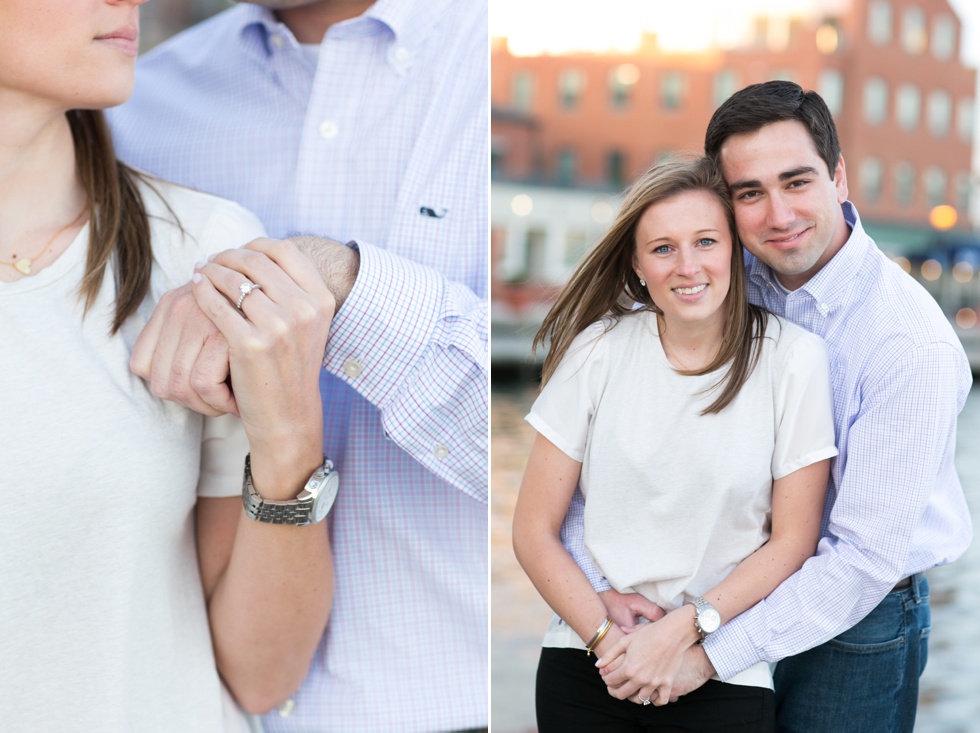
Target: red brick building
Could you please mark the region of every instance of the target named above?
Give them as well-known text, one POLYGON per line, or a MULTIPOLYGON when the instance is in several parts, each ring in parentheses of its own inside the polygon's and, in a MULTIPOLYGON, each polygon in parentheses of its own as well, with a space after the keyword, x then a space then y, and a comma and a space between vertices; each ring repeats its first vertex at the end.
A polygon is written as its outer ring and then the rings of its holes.
POLYGON ((497 179, 618 190, 667 151, 703 149, 703 131, 714 109, 734 91, 749 84, 776 78, 790 79, 821 93, 835 115, 847 165, 851 196, 866 222, 877 224, 899 240, 907 237, 909 224, 927 233, 931 208, 939 204, 952 205, 959 214, 957 230, 968 231, 976 72, 960 62, 961 23, 946 0, 852 0, 836 4, 843 9, 835 14, 753 19, 754 40, 740 47, 685 54, 662 52, 654 35, 648 35, 636 53, 612 55, 580 54, 526 57, 513 56, 502 38, 492 45, 492 136, 497 179))

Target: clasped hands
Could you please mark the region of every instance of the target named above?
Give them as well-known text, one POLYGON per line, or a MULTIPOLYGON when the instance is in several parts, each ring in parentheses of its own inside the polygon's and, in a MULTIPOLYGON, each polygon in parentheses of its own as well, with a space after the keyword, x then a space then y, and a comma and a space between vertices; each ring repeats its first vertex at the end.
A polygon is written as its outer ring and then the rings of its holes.
POLYGON ((611 590, 599 593, 611 618, 626 634, 604 651, 596 664, 611 695, 618 699, 644 704, 665 705, 699 687, 713 675, 714 671, 701 646, 695 643, 699 637, 693 625, 693 607, 682 607, 669 613, 638 594, 623 594, 611 590), (644 618, 652 623, 639 623, 639 618, 644 618))
POLYGON ((325 345, 337 302, 311 258, 290 240, 257 239, 242 248, 223 252, 196 266, 192 282, 164 295, 137 341, 129 361, 132 371, 149 382, 151 391, 159 398, 175 401, 205 415, 236 414, 242 419, 252 444, 281 443, 285 432, 323 423, 318 388, 325 345), (243 297, 240 288, 245 282, 261 285, 243 297))

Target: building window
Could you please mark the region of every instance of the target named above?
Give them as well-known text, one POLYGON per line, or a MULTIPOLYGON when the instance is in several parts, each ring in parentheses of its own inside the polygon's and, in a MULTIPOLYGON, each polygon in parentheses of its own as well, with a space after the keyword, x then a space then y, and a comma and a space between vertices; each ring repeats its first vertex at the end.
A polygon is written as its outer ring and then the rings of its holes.
POLYGON ((927 104, 927 120, 929 130, 934 137, 944 137, 949 131, 951 119, 952 105, 950 96, 945 90, 934 90, 929 96, 927 104))
POLYGON ((574 109, 579 105, 585 84, 585 80, 584 75, 580 71, 573 69, 569 69, 561 72, 558 82, 561 106, 568 111, 574 109))
POLYGON ((947 180, 945 172, 940 167, 931 167, 925 171, 923 178, 923 184, 925 192, 927 204, 929 208, 945 203, 946 195, 947 180))
POLYGON ((557 166, 556 182, 560 185, 565 186, 570 186, 576 181, 577 157, 575 150, 570 148, 564 148, 559 151, 557 166))
POLYGON ((918 7, 912 6, 905 9, 902 16, 901 43, 904 50, 909 54, 916 55, 923 53, 926 48, 927 42, 926 21, 924 12, 918 7))
POLYGON ((914 203, 916 192, 915 168, 909 162, 899 161, 894 168, 894 186, 895 200, 897 204, 905 206, 910 205, 914 203))
POLYGON ((876 45, 882 46, 890 43, 892 36, 892 6, 887 0, 875 0, 869 4, 868 25, 868 38, 876 45))
POLYGON ((532 107, 534 79, 532 74, 527 71, 520 71, 513 77, 512 96, 513 107, 516 111, 528 113, 532 107))
POLYGON ((884 123, 887 117, 888 91, 886 83, 881 78, 873 77, 866 80, 864 92, 864 113, 866 121, 872 125, 880 125, 884 123))
POLYGON ((608 184, 614 188, 622 188, 625 182, 625 157, 622 152, 615 150, 608 153, 606 160, 606 179, 608 184))
POLYGON ((965 142, 971 142, 973 137, 974 121, 974 100, 971 98, 964 98, 959 101, 957 108, 957 131, 960 138, 965 142))
POLYGON ((861 162, 859 175, 862 197, 866 203, 873 203, 878 201, 881 197, 883 174, 883 165, 881 160, 876 157, 867 157, 861 162))
POLYGON ((734 92, 739 90, 742 85, 739 75, 735 70, 726 68, 719 71, 714 75, 713 82, 713 103, 716 108, 729 98, 734 92))
POLYGON ((955 206, 961 212, 968 212, 971 193, 971 177, 969 172, 961 172, 956 175, 955 182, 955 206))
POLYGON ((844 85, 843 76, 839 70, 835 69, 825 69, 820 72, 818 80, 818 92, 827 105, 832 115, 839 116, 842 109, 844 94, 844 85))
POLYGON ((686 84, 684 74, 678 71, 666 71, 663 75, 661 89, 661 103, 664 109, 671 110, 679 109, 683 105, 686 84))
POLYGON ((936 16, 933 22, 931 41, 931 49, 934 56, 940 60, 947 60, 954 56, 956 41, 956 25, 954 19, 949 15, 944 13, 936 16))
POLYGON ((640 73, 638 67, 631 63, 624 63, 614 68, 610 74, 609 81, 610 100, 614 109, 625 109, 629 104, 633 90, 639 79, 640 73))
POLYGON ((913 131, 918 127, 920 119, 921 95, 917 87, 911 84, 903 84, 897 89, 896 98, 895 113, 899 126, 906 131, 913 131))

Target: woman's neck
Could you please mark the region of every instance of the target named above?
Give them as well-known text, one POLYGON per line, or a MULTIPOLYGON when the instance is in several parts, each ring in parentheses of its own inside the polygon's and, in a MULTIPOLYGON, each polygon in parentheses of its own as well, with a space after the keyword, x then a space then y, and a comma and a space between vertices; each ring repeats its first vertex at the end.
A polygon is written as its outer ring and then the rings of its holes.
POLYGON ((697 323, 681 322, 665 319, 662 315, 657 315, 661 344, 668 359, 674 367, 687 371, 694 371, 702 369, 711 363, 717 355, 721 347, 723 336, 722 324, 715 319, 697 323))
POLYGON ((38 109, 36 105, 18 103, 0 94, 0 209, 0 260, 9 261, 14 254, 30 256, 42 247, 51 234, 72 221, 84 206, 85 194, 77 179, 74 148, 70 127, 64 114, 38 109))

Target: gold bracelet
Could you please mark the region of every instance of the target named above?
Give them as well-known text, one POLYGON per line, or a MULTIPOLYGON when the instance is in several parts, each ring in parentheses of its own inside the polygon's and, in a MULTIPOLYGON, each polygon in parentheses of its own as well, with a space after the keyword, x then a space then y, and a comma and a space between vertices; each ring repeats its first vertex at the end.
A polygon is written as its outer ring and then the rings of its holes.
POLYGON ((596 633, 588 643, 586 647, 587 656, 590 656, 592 652, 605 636, 612 624, 612 620, 607 616, 596 632, 596 633))

